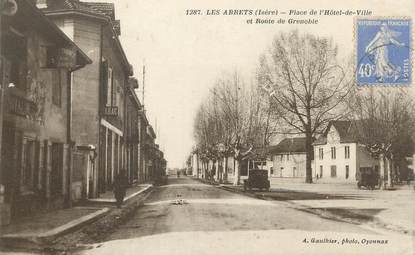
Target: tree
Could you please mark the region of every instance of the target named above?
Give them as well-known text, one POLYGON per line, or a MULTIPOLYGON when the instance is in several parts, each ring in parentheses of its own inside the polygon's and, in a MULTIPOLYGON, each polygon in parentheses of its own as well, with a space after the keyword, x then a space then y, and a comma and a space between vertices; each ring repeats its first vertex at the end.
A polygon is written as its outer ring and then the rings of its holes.
MULTIPOLYGON (((248 88, 237 72, 230 74, 224 74, 215 83, 208 97, 200 107, 195 119, 195 126, 194 130, 197 146, 204 149, 206 151, 210 151, 206 157, 218 163, 217 172, 220 182, 222 174, 219 169, 224 169, 224 177, 226 180, 227 174, 227 158, 233 156, 236 162, 234 184, 238 186, 240 179, 240 163, 244 155, 255 146, 256 142, 266 140, 261 137, 264 128, 261 101, 257 95, 255 90, 248 88), (219 160, 223 158, 223 163, 219 168, 219 160)), ((270 125, 268 124, 268 130, 270 125)))
POLYGON ((343 104, 350 91, 352 80, 352 75, 348 75, 348 71, 339 64, 336 45, 329 39, 308 34, 299 34, 297 30, 287 33, 282 33, 276 36, 269 51, 261 56, 257 77, 259 86, 268 92, 269 96, 277 103, 276 112, 288 128, 289 132, 304 134, 306 138, 306 182, 311 184, 312 180, 311 162, 313 154, 312 141, 316 134, 320 132, 329 121, 341 118, 346 112, 343 104))
POLYGON ((354 99, 350 101, 350 107, 353 111, 356 119, 359 142, 364 144, 373 157, 379 159, 380 173, 382 188, 386 187, 385 179, 388 179, 387 185, 389 188, 393 187, 393 181, 396 177, 395 166, 397 162, 404 160, 406 156, 412 155, 413 147, 413 142, 411 138, 415 131, 415 103, 413 97, 408 93, 408 89, 400 88, 371 88, 358 91, 354 99))

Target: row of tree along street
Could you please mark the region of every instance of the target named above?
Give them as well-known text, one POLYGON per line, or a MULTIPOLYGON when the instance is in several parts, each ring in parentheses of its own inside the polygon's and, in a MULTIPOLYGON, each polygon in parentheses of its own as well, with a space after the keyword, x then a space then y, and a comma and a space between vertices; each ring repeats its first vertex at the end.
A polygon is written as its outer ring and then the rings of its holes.
MULTIPOLYGON (((415 106, 412 93, 409 88, 387 87, 358 87, 355 83, 355 70, 352 58, 347 56, 346 60, 339 58, 337 45, 329 38, 293 31, 286 33, 281 33, 275 36, 270 46, 260 57, 254 81, 247 83, 237 71, 221 75, 213 86, 209 95, 200 106, 194 121, 194 136, 196 144, 191 155, 197 155, 197 169, 206 169, 206 173, 201 175, 205 178, 211 176, 208 162, 223 162, 223 166, 217 170, 225 172, 219 174, 226 182, 228 160, 222 160, 232 156, 235 161, 234 185, 240 182, 240 164, 243 157, 254 148, 263 148, 271 144, 273 137, 280 135, 304 136, 306 140, 306 183, 312 183, 313 141, 321 135, 330 121, 341 120, 353 120, 358 124, 358 140, 379 163, 381 175, 385 174, 393 180, 394 162, 407 156, 413 150, 412 139, 415 130, 415 106)), ((393 181, 388 181, 388 185, 393 185, 393 181)))

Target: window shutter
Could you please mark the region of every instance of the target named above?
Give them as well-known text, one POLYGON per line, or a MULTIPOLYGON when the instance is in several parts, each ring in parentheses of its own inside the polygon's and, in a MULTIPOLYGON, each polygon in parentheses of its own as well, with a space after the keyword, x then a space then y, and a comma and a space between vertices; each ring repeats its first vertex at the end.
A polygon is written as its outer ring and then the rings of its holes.
POLYGON ((114 78, 113 76, 115 75, 112 75, 112 101, 114 103, 112 103, 115 107, 117 104, 117 88, 118 88, 116 83, 114 83, 114 78))
POLYGON ((113 80, 112 76, 113 76, 112 68, 108 68, 108 75, 107 80, 108 78, 107 84, 108 82, 107 95, 107 105, 112 105, 112 96, 113 84, 113 80))
POLYGON ((101 73, 102 77, 102 101, 103 101, 102 103, 104 106, 108 104, 107 96, 108 86, 108 62, 105 60, 103 60, 101 69, 102 69, 101 73))

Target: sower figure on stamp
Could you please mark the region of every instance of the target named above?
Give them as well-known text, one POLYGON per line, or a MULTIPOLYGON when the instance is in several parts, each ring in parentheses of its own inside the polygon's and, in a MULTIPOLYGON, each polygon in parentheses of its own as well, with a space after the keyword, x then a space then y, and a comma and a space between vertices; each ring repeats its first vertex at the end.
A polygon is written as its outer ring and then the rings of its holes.
POLYGON ((382 82, 387 78, 393 77, 395 81, 400 78, 400 74, 401 68, 395 65, 389 60, 388 45, 395 45, 401 47, 405 46, 405 44, 398 41, 394 38, 400 35, 400 33, 389 29, 386 23, 381 23, 380 30, 370 42, 366 47, 366 53, 374 56, 373 61, 375 65, 375 73, 377 81, 382 82))
POLYGON ((126 194, 126 190, 128 186, 128 181, 124 171, 123 170, 115 176, 113 188, 114 194, 116 201, 117 208, 121 208, 124 198, 126 194))

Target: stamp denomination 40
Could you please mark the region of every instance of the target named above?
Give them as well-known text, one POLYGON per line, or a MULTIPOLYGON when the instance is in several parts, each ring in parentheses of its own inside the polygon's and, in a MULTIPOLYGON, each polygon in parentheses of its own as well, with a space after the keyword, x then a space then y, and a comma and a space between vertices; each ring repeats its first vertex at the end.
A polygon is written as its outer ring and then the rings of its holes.
POLYGON ((359 86, 366 85, 410 85, 412 80, 412 63, 411 59, 412 55, 412 31, 411 33, 412 20, 408 18, 387 18, 383 17, 378 19, 371 18, 369 19, 362 18, 355 21, 356 59, 356 81, 359 86))

